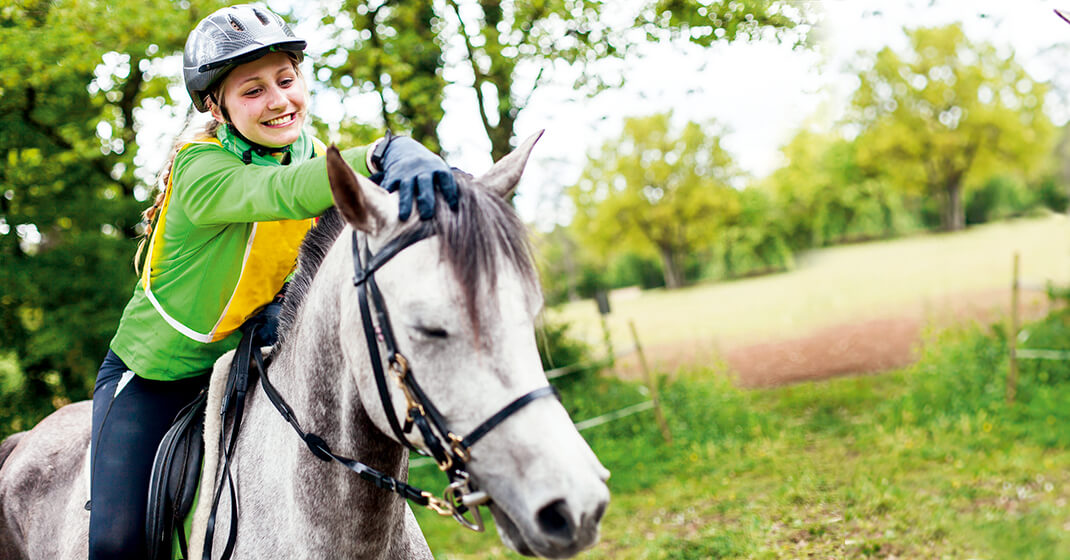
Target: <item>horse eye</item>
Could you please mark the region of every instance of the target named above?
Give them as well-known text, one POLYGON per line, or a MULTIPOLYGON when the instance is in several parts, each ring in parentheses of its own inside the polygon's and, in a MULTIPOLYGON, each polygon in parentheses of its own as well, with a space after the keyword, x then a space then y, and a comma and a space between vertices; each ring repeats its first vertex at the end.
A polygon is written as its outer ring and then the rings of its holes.
POLYGON ((438 338, 443 339, 448 337, 448 334, 446 330, 439 328, 427 327, 421 326, 417 326, 416 330, 421 333, 421 334, 430 338, 438 338))

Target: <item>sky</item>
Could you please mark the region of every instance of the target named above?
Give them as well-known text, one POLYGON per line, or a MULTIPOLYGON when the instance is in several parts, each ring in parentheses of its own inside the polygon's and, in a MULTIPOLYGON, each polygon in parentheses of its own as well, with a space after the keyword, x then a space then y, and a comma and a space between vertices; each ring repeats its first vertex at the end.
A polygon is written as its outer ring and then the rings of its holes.
MULTIPOLYGON (((558 79, 537 89, 515 125, 518 140, 543 128, 546 132, 535 149, 515 201, 522 218, 543 230, 571 219, 571 208, 562 190, 579 178, 588 153, 619 132, 625 118, 672 110, 676 122, 715 120, 726 129, 722 144, 752 178, 763 178, 783 163, 779 151, 802 126, 827 129, 835 125, 857 83, 848 65, 863 52, 874 52, 886 46, 901 50, 906 44, 903 27, 937 26, 959 21, 972 40, 991 42, 1005 55, 1012 53, 1037 81, 1054 81, 1056 90, 1048 100, 1049 112, 1058 125, 1070 118, 1070 62, 1063 62, 1070 54, 1070 26, 1052 13, 1061 4, 1036 0, 827 0, 809 2, 819 13, 816 48, 803 51, 772 42, 722 44, 705 50, 688 44, 646 45, 622 64, 625 86, 590 97, 575 94, 568 71, 561 72, 558 79)), ((447 88, 439 134, 450 164, 478 175, 490 167, 490 144, 479 122, 470 70, 455 68, 446 70, 446 78, 457 83, 447 88)), ((372 99, 356 97, 344 99, 331 92, 315 92, 312 112, 329 121, 349 116, 375 123, 378 111, 372 99)), ((167 145, 181 125, 186 108, 149 107, 146 114, 163 124, 139 134, 139 145, 167 145)), ((268 4, 279 11, 295 10, 297 34, 315 38, 315 4, 280 0, 268 4)), ((147 170, 158 166, 162 156, 149 149, 140 161, 147 170)), ((309 55, 317 55, 317 45, 312 44, 309 55)), ((1070 10, 1070 0, 1060 6, 1070 10)), ((178 72, 164 67, 161 72, 178 72)))

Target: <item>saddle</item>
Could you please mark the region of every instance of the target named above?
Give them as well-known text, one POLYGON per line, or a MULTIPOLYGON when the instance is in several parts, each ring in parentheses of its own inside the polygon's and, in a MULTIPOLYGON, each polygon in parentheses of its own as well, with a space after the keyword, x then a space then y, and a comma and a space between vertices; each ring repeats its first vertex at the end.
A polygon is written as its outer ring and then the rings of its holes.
MULTIPOLYGON (((173 553, 172 545, 176 535, 182 559, 191 559, 188 549, 184 524, 197 497, 205 447, 203 435, 206 404, 209 390, 206 386, 194 400, 181 410, 158 447, 151 475, 145 531, 148 545, 148 560, 171 560, 173 553)), ((242 336, 231 363, 224 392, 223 413, 233 412, 232 432, 229 447, 225 450, 223 467, 224 477, 230 482, 232 519, 237 518, 235 488, 229 474, 229 462, 241 423, 245 397, 250 387, 257 379, 252 356, 256 355, 261 367, 272 360, 260 358, 259 344, 274 344, 276 339, 275 326, 286 285, 273 301, 241 327, 242 336)), ((206 539, 208 554, 210 554, 215 521, 215 515, 223 486, 221 482, 215 493, 206 539)), ((223 557, 228 557, 233 546, 236 524, 231 523, 231 531, 223 557)))
POLYGON ((203 426, 208 389, 204 388, 194 400, 181 410, 158 447, 153 466, 150 482, 146 526, 149 560, 170 560, 172 556, 172 544, 176 529, 182 558, 189 558, 183 525, 196 497, 204 453, 203 426))

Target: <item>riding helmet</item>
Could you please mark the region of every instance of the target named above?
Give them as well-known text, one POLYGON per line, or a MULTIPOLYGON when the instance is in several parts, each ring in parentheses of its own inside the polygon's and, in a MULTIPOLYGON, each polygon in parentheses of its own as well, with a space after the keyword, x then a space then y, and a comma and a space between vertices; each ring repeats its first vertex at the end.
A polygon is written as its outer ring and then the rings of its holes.
POLYGON ((270 52, 283 51, 293 53, 300 63, 307 43, 304 39, 297 38, 282 18, 266 8, 258 5, 244 4, 219 9, 202 20, 189 35, 184 50, 184 77, 185 85, 198 111, 203 112, 207 110, 204 99, 211 89, 234 67, 256 59, 270 52))

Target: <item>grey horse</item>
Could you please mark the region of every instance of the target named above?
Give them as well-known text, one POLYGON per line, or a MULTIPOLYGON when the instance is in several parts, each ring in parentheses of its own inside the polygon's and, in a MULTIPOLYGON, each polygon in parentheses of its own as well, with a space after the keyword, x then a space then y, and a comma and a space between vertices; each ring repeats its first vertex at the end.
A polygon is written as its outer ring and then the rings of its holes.
MULTIPOLYGON (((423 389, 458 433, 467 433, 518 397, 546 385, 535 342, 534 321, 543 303, 523 226, 506 200, 516 187, 537 134, 478 179, 457 171, 461 194, 458 212, 438 211, 435 220, 436 234, 402 251, 375 273, 399 344, 423 389)), ((329 212, 305 242, 283 314, 281 333, 268 374, 307 431, 319 434, 335 451, 404 481, 408 468, 408 451, 394 436, 372 374, 353 280, 352 231, 366 237, 373 253, 400 234, 417 226, 417 218, 402 223, 396 218, 397 198, 351 171, 334 151, 327 158, 338 213, 329 212)), ((231 468, 238 492, 237 538, 233 558, 433 558, 408 503, 334 464, 317 460, 259 389, 248 396, 245 420, 231 468)), ((605 483, 609 476, 556 399, 543 397, 518 410, 472 447, 467 469, 477 489, 486 493, 502 542, 524 555, 568 558, 593 545, 610 495, 605 483)), ((29 431, 0 442, 0 559, 81 559, 87 556, 90 402, 62 407, 29 431)), ((194 519, 192 555, 199 558, 206 500, 202 500, 194 519)), ((209 455, 206 465, 217 465, 218 421, 206 426, 209 455)), ((215 535, 226 535, 231 523, 228 493, 224 492, 215 535)), ((220 379, 230 357, 225 355, 216 366, 208 411, 220 400, 220 379)), ((389 394, 399 422, 404 423, 407 402, 396 386, 389 394)), ((219 479, 218 467, 206 468, 201 494, 219 479)), ((428 449, 417 429, 407 437, 419 448, 428 449)), ((211 555, 217 559, 223 547, 216 542, 211 555)))

